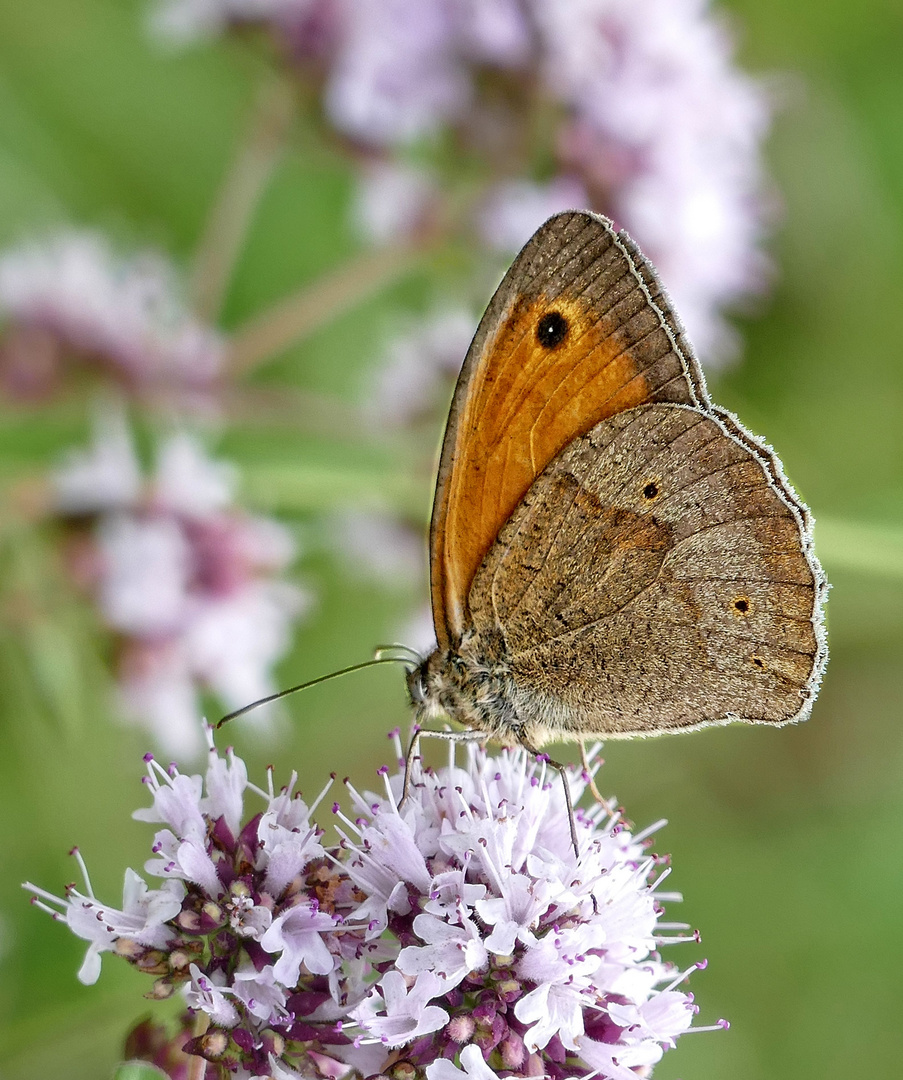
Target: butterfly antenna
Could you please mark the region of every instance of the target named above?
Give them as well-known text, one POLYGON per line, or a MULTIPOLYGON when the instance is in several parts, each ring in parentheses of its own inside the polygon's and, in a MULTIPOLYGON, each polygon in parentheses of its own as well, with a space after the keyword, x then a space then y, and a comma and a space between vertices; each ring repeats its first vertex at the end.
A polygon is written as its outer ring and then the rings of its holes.
POLYGON ((257 700, 222 717, 215 725, 216 729, 260 706, 267 704, 303 690, 350 673, 386 663, 400 663, 409 664, 411 660, 398 656, 392 656, 382 655, 383 650, 378 650, 375 658, 316 678, 277 692, 257 700))
POLYGON ((405 645, 398 643, 380 646, 375 649, 375 655, 378 659, 393 653, 400 653, 403 655, 394 658, 401 662, 413 664, 415 667, 420 664, 422 657, 418 651, 405 645))

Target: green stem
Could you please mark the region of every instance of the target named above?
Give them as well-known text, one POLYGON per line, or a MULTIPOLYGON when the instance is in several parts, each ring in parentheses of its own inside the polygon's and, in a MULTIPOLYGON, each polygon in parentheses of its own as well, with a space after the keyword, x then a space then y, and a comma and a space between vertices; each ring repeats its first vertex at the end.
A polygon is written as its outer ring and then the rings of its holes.
POLYGON ((407 273, 424 256, 423 248, 402 246, 366 251, 315 282, 291 294, 248 322, 233 335, 227 356, 227 370, 233 377, 245 374, 285 351, 346 311, 367 299, 407 273))
POLYGON ((247 234, 263 194, 283 151, 294 112, 294 97, 288 81, 271 76, 259 92, 248 129, 231 164, 210 212, 195 256, 191 287, 194 309, 198 316, 208 321, 215 321, 220 311, 247 234))

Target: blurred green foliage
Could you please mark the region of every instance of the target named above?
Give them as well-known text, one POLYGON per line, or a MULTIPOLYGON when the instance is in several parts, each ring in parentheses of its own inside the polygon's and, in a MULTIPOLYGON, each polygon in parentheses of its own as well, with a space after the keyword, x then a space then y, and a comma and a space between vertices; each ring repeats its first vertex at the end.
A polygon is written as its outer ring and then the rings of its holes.
MULTIPOLYGON (((718 729, 684 738, 612 745, 603 779, 638 823, 671 818, 658 842, 673 853, 673 884, 687 896, 680 916, 702 929, 704 945, 670 950, 676 963, 708 956, 710 967, 693 981, 703 1023, 727 1015, 730 1033, 686 1037, 656 1070, 659 1080, 680 1076, 812 1080, 898 1076, 903 812, 903 354, 899 329, 903 268, 903 15, 891 0, 867 0, 856 6, 820 0, 732 0, 747 66, 771 74, 780 103, 770 161, 783 210, 773 249, 777 271, 772 297, 744 326, 744 363, 713 381, 713 396, 772 442, 821 524, 816 540, 833 587, 828 609, 832 662, 810 723, 794 730, 718 729)), ((83 947, 29 906, 18 884, 26 878, 57 889, 74 873, 65 852, 76 841, 87 857, 98 895, 118 901, 124 867, 144 863, 151 831, 128 817, 146 798, 138 781, 148 740, 111 716, 92 615, 61 586, 52 550, 16 513, 16 491, 89 431, 85 404, 69 400, 37 413, 3 407, 0 437, 2 624, 0 798, 7 866, 0 889, 0 1059, 5 1080, 58 1076, 78 1080, 111 1075, 126 1031, 142 1014, 143 979, 109 957, 99 984, 86 990, 75 981, 83 947)), ((258 56, 227 41, 171 58, 150 48, 137 0, 6 0, 0 4, 0 244, 65 221, 98 225, 127 241, 158 243, 187 264, 266 72, 258 56)), ((318 410, 319 394, 353 403, 400 301, 423 304, 447 267, 424 264, 320 330, 255 376, 252 403, 219 446, 242 465, 248 500, 295 522, 310 551, 302 572, 319 593, 319 607, 279 672, 286 685, 364 658, 397 627, 425 582, 391 592, 357 577, 318 545, 318 510, 367 501, 426 516, 431 492, 421 444, 378 445, 318 410), (263 392, 269 383, 297 391, 274 404, 263 392)), ((266 189, 229 292, 225 324, 235 326, 284 294, 342 264, 358 250, 344 213, 352 177, 311 131, 301 129, 266 189)), ((407 716, 400 673, 379 669, 313 690, 287 705, 295 723, 278 746, 277 781, 298 768, 303 791, 313 795, 333 770, 365 786, 390 752, 384 733, 407 716)), ((275 751, 254 746, 237 724, 231 736, 258 775, 275 751)))

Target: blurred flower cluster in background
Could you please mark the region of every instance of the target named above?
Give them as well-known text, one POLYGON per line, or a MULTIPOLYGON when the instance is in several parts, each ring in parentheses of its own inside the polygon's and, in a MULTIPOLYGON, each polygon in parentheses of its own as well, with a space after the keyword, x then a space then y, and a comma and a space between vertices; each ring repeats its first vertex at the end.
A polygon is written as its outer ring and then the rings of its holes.
POLYGON ((769 125, 770 107, 765 88, 737 67, 725 21, 702 0, 561 0, 405 0, 350 2, 343 0, 282 0, 274 4, 209 0, 159 0, 154 23, 161 36, 186 45, 196 39, 255 27, 271 38, 275 54, 315 98, 319 112, 358 167, 355 222, 372 242, 396 242, 431 227, 449 229, 506 256, 518 250, 542 221, 557 210, 579 207, 603 212, 632 233, 661 272, 699 351, 714 365, 735 354, 737 342, 725 315, 762 288, 766 264, 760 245, 769 210, 760 145, 769 125))
MULTIPOLYGON (((73 453, 53 477, 53 509, 70 527, 64 532, 64 557, 73 580, 95 600, 105 622, 119 640, 116 672, 122 693, 122 713, 149 726, 162 747, 182 754, 199 748, 197 687, 210 687, 229 710, 275 692, 270 669, 289 647, 292 624, 308 604, 302 588, 275 576, 294 560, 295 544, 290 531, 273 519, 250 515, 234 507, 232 469, 208 458, 194 438, 183 432, 165 438, 158 449, 153 481, 145 482, 122 415, 102 415, 92 448, 73 453)), ((267 710, 260 708, 250 722, 259 724, 267 710)))
MULTIPOLYGON (((630 232, 655 263, 703 362, 715 396, 774 444, 819 522, 815 541, 831 581, 831 668, 810 725, 782 733, 736 730, 613 748, 605 771, 638 820, 671 817, 670 839, 714 966, 700 989, 704 1014, 732 1016, 730 1036, 695 1040, 655 1068, 660 1080, 680 1074, 834 1079, 896 1055, 881 1033, 894 1028, 896 885, 883 853, 903 818, 903 749, 897 738, 903 640, 903 374, 895 315, 903 282, 903 155, 899 135, 903 27, 879 0, 854 13, 723 0, 45 0, 0 11, 0 666, 3 673, 1 799, 14 871, 0 897, 4 1077, 94 1077, 112 1067, 146 985, 125 964, 88 993, 73 984, 77 962, 21 903, 19 880, 61 881, 66 850, 79 839, 103 895, 111 895, 135 846, 121 809, 134 803, 135 753, 172 754, 193 770, 202 753, 201 723, 275 690, 365 659, 384 642, 429 647, 426 529, 439 439, 459 367, 485 304, 517 248, 555 210, 591 207, 630 232), (858 973, 870 1001, 838 983, 838 969, 858 973), (838 845, 860 866, 832 880, 838 845)), ((314 791, 335 771, 366 788, 406 707, 402 679, 378 668, 242 718, 228 731, 254 770, 274 761, 314 791)))

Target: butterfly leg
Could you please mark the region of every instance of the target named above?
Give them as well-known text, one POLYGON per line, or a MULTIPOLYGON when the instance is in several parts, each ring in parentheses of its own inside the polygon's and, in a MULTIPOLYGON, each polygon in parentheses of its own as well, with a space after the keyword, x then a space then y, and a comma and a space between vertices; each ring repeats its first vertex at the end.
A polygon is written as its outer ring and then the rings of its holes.
POLYGON ((414 763, 419 757, 420 741, 422 737, 429 737, 454 742, 486 741, 489 737, 486 733, 471 730, 461 731, 450 731, 422 730, 418 729, 412 737, 405 759, 405 768, 402 797, 396 808, 400 811, 408 800, 413 782, 412 777, 414 763))
POLYGON ((521 744, 526 751, 536 757, 545 759, 548 765, 558 771, 562 781, 566 804, 571 841, 575 856, 579 860, 580 856, 573 805, 566 768, 563 764, 552 759, 546 754, 537 750, 522 739, 521 744))
POLYGON ((420 744, 421 732, 418 728, 415 732, 411 739, 405 759, 405 767, 402 797, 398 805, 399 812, 405 804, 409 797, 410 792, 413 763, 418 756, 420 744))

